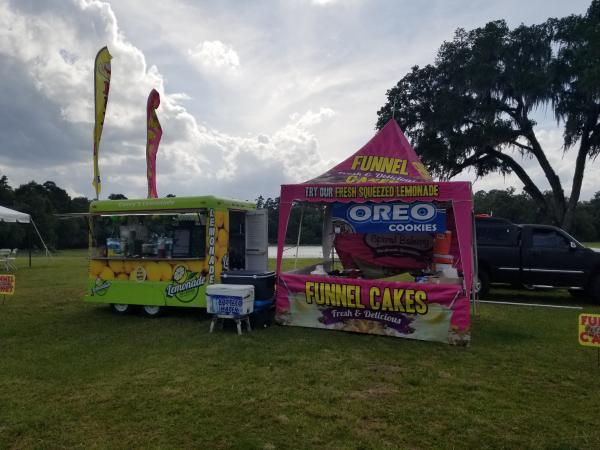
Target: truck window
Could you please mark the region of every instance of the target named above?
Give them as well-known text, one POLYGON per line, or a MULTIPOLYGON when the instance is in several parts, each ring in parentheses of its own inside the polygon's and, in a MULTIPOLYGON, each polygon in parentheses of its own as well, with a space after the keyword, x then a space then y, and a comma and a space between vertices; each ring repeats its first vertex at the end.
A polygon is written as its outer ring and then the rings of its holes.
POLYGON ((550 229, 532 229, 532 246, 538 248, 557 248, 561 249, 565 248, 569 248, 569 242, 566 237, 559 233, 558 231, 550 229))
POLYGON ((499 225, 483 225, 478 223, 476 227, 476 235, 478 243, 493 245, 508 245, 514 243, 514 237, 513 228, 509 226, 499 225))

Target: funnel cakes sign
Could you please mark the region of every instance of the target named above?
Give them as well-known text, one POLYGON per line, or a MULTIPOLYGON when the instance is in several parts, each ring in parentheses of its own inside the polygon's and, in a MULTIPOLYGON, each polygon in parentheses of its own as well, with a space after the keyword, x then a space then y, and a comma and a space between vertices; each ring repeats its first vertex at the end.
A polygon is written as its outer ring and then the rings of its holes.
POLYGON ((352 280, 291 274, 281 274, 283 285, 282 292, 278 292, 278 318, 282 324, 338 330, 442 342, 467 346, 470 339, 469 302, 460 301, 462 290, 461 286, 408 283, 401 285, 395 283, 358 279, 352 280))
POLYGON ((423 164, 419 161, 410 161, 406 159, 372 155, 359 155, 354 157, 348 167, 340 167, 338 172, 326 174, 320 177, 320 182, 332 182, 337 180, 341 177, 344 182, 349 183, 393 183, 414 181, 415 177, 424 180, 431 180, 430 176, 423 164))

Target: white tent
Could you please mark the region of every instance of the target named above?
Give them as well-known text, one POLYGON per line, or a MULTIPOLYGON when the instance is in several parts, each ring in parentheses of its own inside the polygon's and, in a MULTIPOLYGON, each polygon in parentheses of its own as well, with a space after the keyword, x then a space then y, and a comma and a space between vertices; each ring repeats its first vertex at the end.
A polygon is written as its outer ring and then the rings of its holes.
POLYGON ((24 213, 1 206, 0 207, 0 221, 4 222, 19 223, 30 223, 31 219, 29 214, 24 213))
MULTIPOLYGON (((17 223, 22 223, 31 224, 37 234, 45 249, 47 256, 51 256, 48 248, 35 224, 35 223, 29 214, 24 213, 1 206, 0 207, 0 222, 17 223)), ((31 268, 31 243, 28 231, 29 251, 29 265, 31 268)))

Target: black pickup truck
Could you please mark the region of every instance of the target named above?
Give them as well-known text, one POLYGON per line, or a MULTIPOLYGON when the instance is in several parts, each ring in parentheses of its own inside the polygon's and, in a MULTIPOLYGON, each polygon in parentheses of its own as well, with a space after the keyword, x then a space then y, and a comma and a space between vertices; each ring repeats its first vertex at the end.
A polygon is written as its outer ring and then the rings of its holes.
POLYGON ((504 283, 527 288, 567 288, 574 297, 588 296, 600 303, 600 253, 584 246, 560 228, 546 225, 524 224, 515 224, 505 219, 487 218, 476 218, 476 231, 480 296, 486 295, 492 283, 504 283))

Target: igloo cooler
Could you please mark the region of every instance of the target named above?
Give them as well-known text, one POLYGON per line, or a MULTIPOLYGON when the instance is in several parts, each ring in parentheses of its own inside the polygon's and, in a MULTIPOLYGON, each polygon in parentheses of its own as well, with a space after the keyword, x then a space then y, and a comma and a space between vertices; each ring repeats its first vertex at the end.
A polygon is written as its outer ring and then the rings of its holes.
POLYGON ((238 270, 234 271, 227 271, 222 273, 221 278, 222 283, 229 285, 254 285, 254 298, 257 300, 269 300, 274 298, 275 286, 275 272, 266 272, 243 270, 238 270))
POLYGON ((239 285, 213 284, 206 287, 207 305, 207 312, 222 317, 236 317, 251 314, 254 310, 254 286, 250 285, 239 285))

